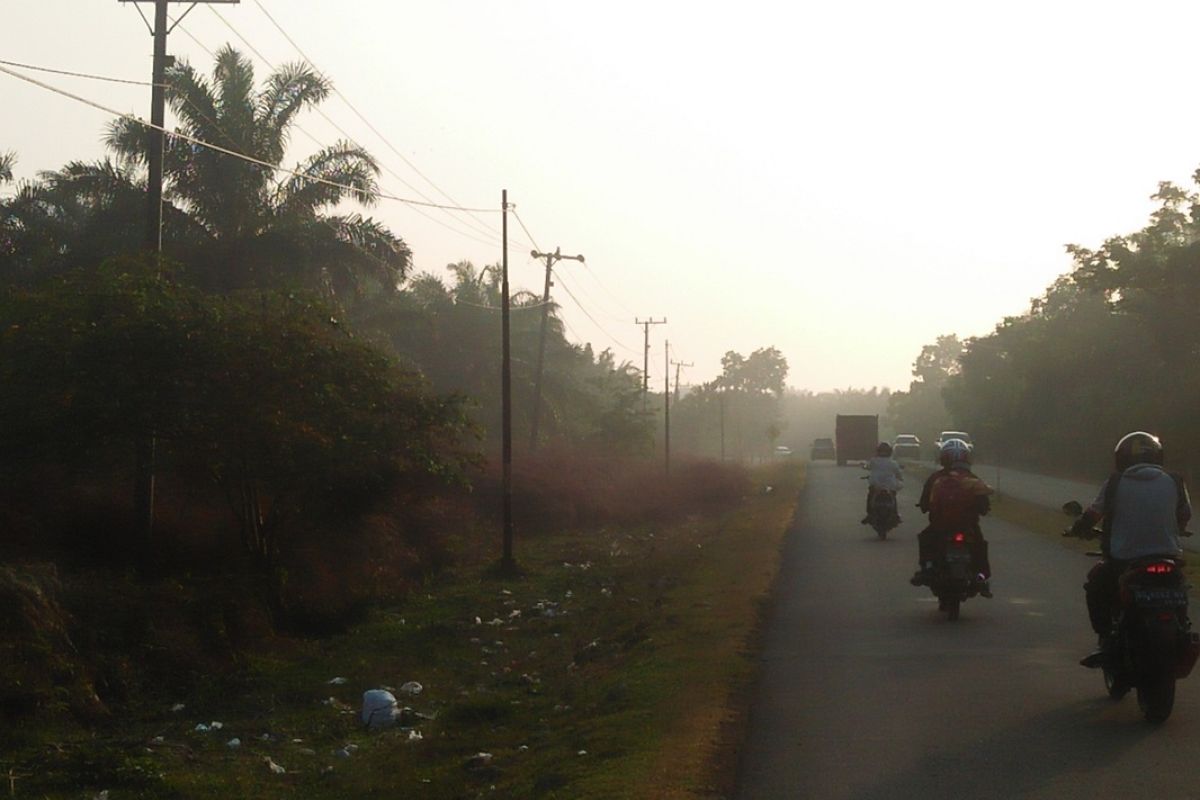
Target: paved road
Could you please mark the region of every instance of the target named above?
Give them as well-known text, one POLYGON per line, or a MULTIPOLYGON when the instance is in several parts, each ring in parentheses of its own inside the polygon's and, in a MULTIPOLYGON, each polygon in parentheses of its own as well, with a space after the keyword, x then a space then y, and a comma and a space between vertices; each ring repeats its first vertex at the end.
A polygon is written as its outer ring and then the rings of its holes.
POLYGON ((1192 766, 1200 733, 1200 690, 1181 682, 1174 716, 1162 727, 1143 722, 1132 696, 1117 704, 1104 698, 1100 677, 1075 662, 1092 644, 1080 588, 1090 560, 1052 540, 991 519, 985 523, 995 574, 993 600, 973 599, 964 605, 959 622, 947 623, 929 592, 906 583, 915 565, 915 535, 923 523, 913 506, 915 486, 900 494, 907 521, 883 543, 860 524, 864 486, 858 470, 819 464, 810 466, 810 483, 786 549, 777 602, 766 637, 761 676, 741 765, 739 799, 798 798, 805 800, 1063 799, 1132 796, 1179 799, 1200 797, 1192 766))
POLYGON ((1015 498, 1051 508, 1060 508, 1066 501, 1074 499, 1086 507, 1096 496, 1108 473, 1099 474, 1094 481, 1090 483, 1048 476, 991 465, 981 464, 973 466, 973 471, 1000 492, 1015 498))

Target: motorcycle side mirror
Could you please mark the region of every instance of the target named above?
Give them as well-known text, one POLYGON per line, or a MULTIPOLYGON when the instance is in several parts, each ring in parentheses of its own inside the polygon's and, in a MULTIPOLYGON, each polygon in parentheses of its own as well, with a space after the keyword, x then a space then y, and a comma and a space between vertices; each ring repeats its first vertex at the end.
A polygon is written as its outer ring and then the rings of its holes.
POLYGON ((1075 518, 1083 516, 1083 508, 1079 502, 1073 500, 1066 503, 1062 506, 1062 511, 1067 515, 1075 518))

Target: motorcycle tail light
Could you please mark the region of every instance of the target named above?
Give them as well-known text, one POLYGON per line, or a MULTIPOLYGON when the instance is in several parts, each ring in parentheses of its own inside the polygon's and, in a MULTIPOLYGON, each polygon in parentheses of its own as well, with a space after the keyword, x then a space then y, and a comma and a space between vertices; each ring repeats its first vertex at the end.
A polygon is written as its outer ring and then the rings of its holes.
POLYGON ((1145 568, 1145 572, 1149 574, 1158 574, 1156 575, 1168 574, 1174 571, 1174 565, 1169 562, 1160 562, 1158 563, 1150 564, 1145 568))
POLYGON ((957 532, 953 534, 952 540, 956 543, 963 543, 965 540, 965 534, 962 532, 957 532))

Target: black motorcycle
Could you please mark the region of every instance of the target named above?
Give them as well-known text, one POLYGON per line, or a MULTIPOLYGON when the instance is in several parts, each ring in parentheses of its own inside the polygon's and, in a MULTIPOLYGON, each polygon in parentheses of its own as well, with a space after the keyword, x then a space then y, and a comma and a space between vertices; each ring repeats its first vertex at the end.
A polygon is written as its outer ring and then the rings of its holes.
MULTIPOLYGON (((1102 669, 1107 694, 1114 700, 1120 700, 1132 689, 1136 689, 1139 706, 1147 721, 1160 724, 1169 717, 1173 709, 1176 681, 1189 676, 1200 654, 1200 634, 1192 632, 1188 612, 1188 589, 1183 560, 1173 556, 1154 556, 1131 561, 1118 579, 1119 590, 1110 636, 1111 647, 1084 665, 1102 669)), ((1079 516, 1083 509, 1073 500, 1062 508, 1067 514, 1079 516)), ((1093 529, 1082 538, 1094 538, 1102 532, 1093 529)), ((1088 552, 1091 556, 1105 557, 1099 552, 1088 552)), ((1077 535, 1069 529, 1063 535, 1077 535)))
POLYGON ((939 602, 939 610, 944 611, 950 621, 958 621, 961 603, 979 594, 984 583, 975 570, 969 535, 965 530, 940 534, 941 540, 930 574, 928 585, 939 602))
POLYGON ((887 538, 887 533, 899 524, 899 519, 896 496, 895 492, 877 488, 872 495, 870 505, 870 524, 881 540, 887 538))

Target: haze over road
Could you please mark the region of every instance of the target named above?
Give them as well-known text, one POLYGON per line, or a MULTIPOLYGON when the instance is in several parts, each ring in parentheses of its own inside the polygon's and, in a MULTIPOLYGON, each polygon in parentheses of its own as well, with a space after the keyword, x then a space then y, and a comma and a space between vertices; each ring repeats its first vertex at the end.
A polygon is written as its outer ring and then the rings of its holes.
POLYGON ((1100 675, 1077 666, 1077 659, 1095 644, 1087 622, 1081 587, 1091 560, 1053 540, 992 519, 984 519, 994 572, 994 600, 975 598, 964 604, 960 621, 948 623, 929 591, 906 582, 915 567, 916 534, 925 522, 913 506, 920 487, 910 484, 900 495, 905 522, 883 542, 859 522, 865 489, 859 470, 814 463, 809 470, 809 484, 787 546, 741 769, 739 799, 783 798, 868 800, 1117 797, 1195 798, 1200 791, 1189 771, 1200 733, 1200 708, 1193 678, 1180 683, 1173 717, 1160 727, 1151 726, 1140 716, 1133 694, 1117 704, 1105 698, 1100 675))

